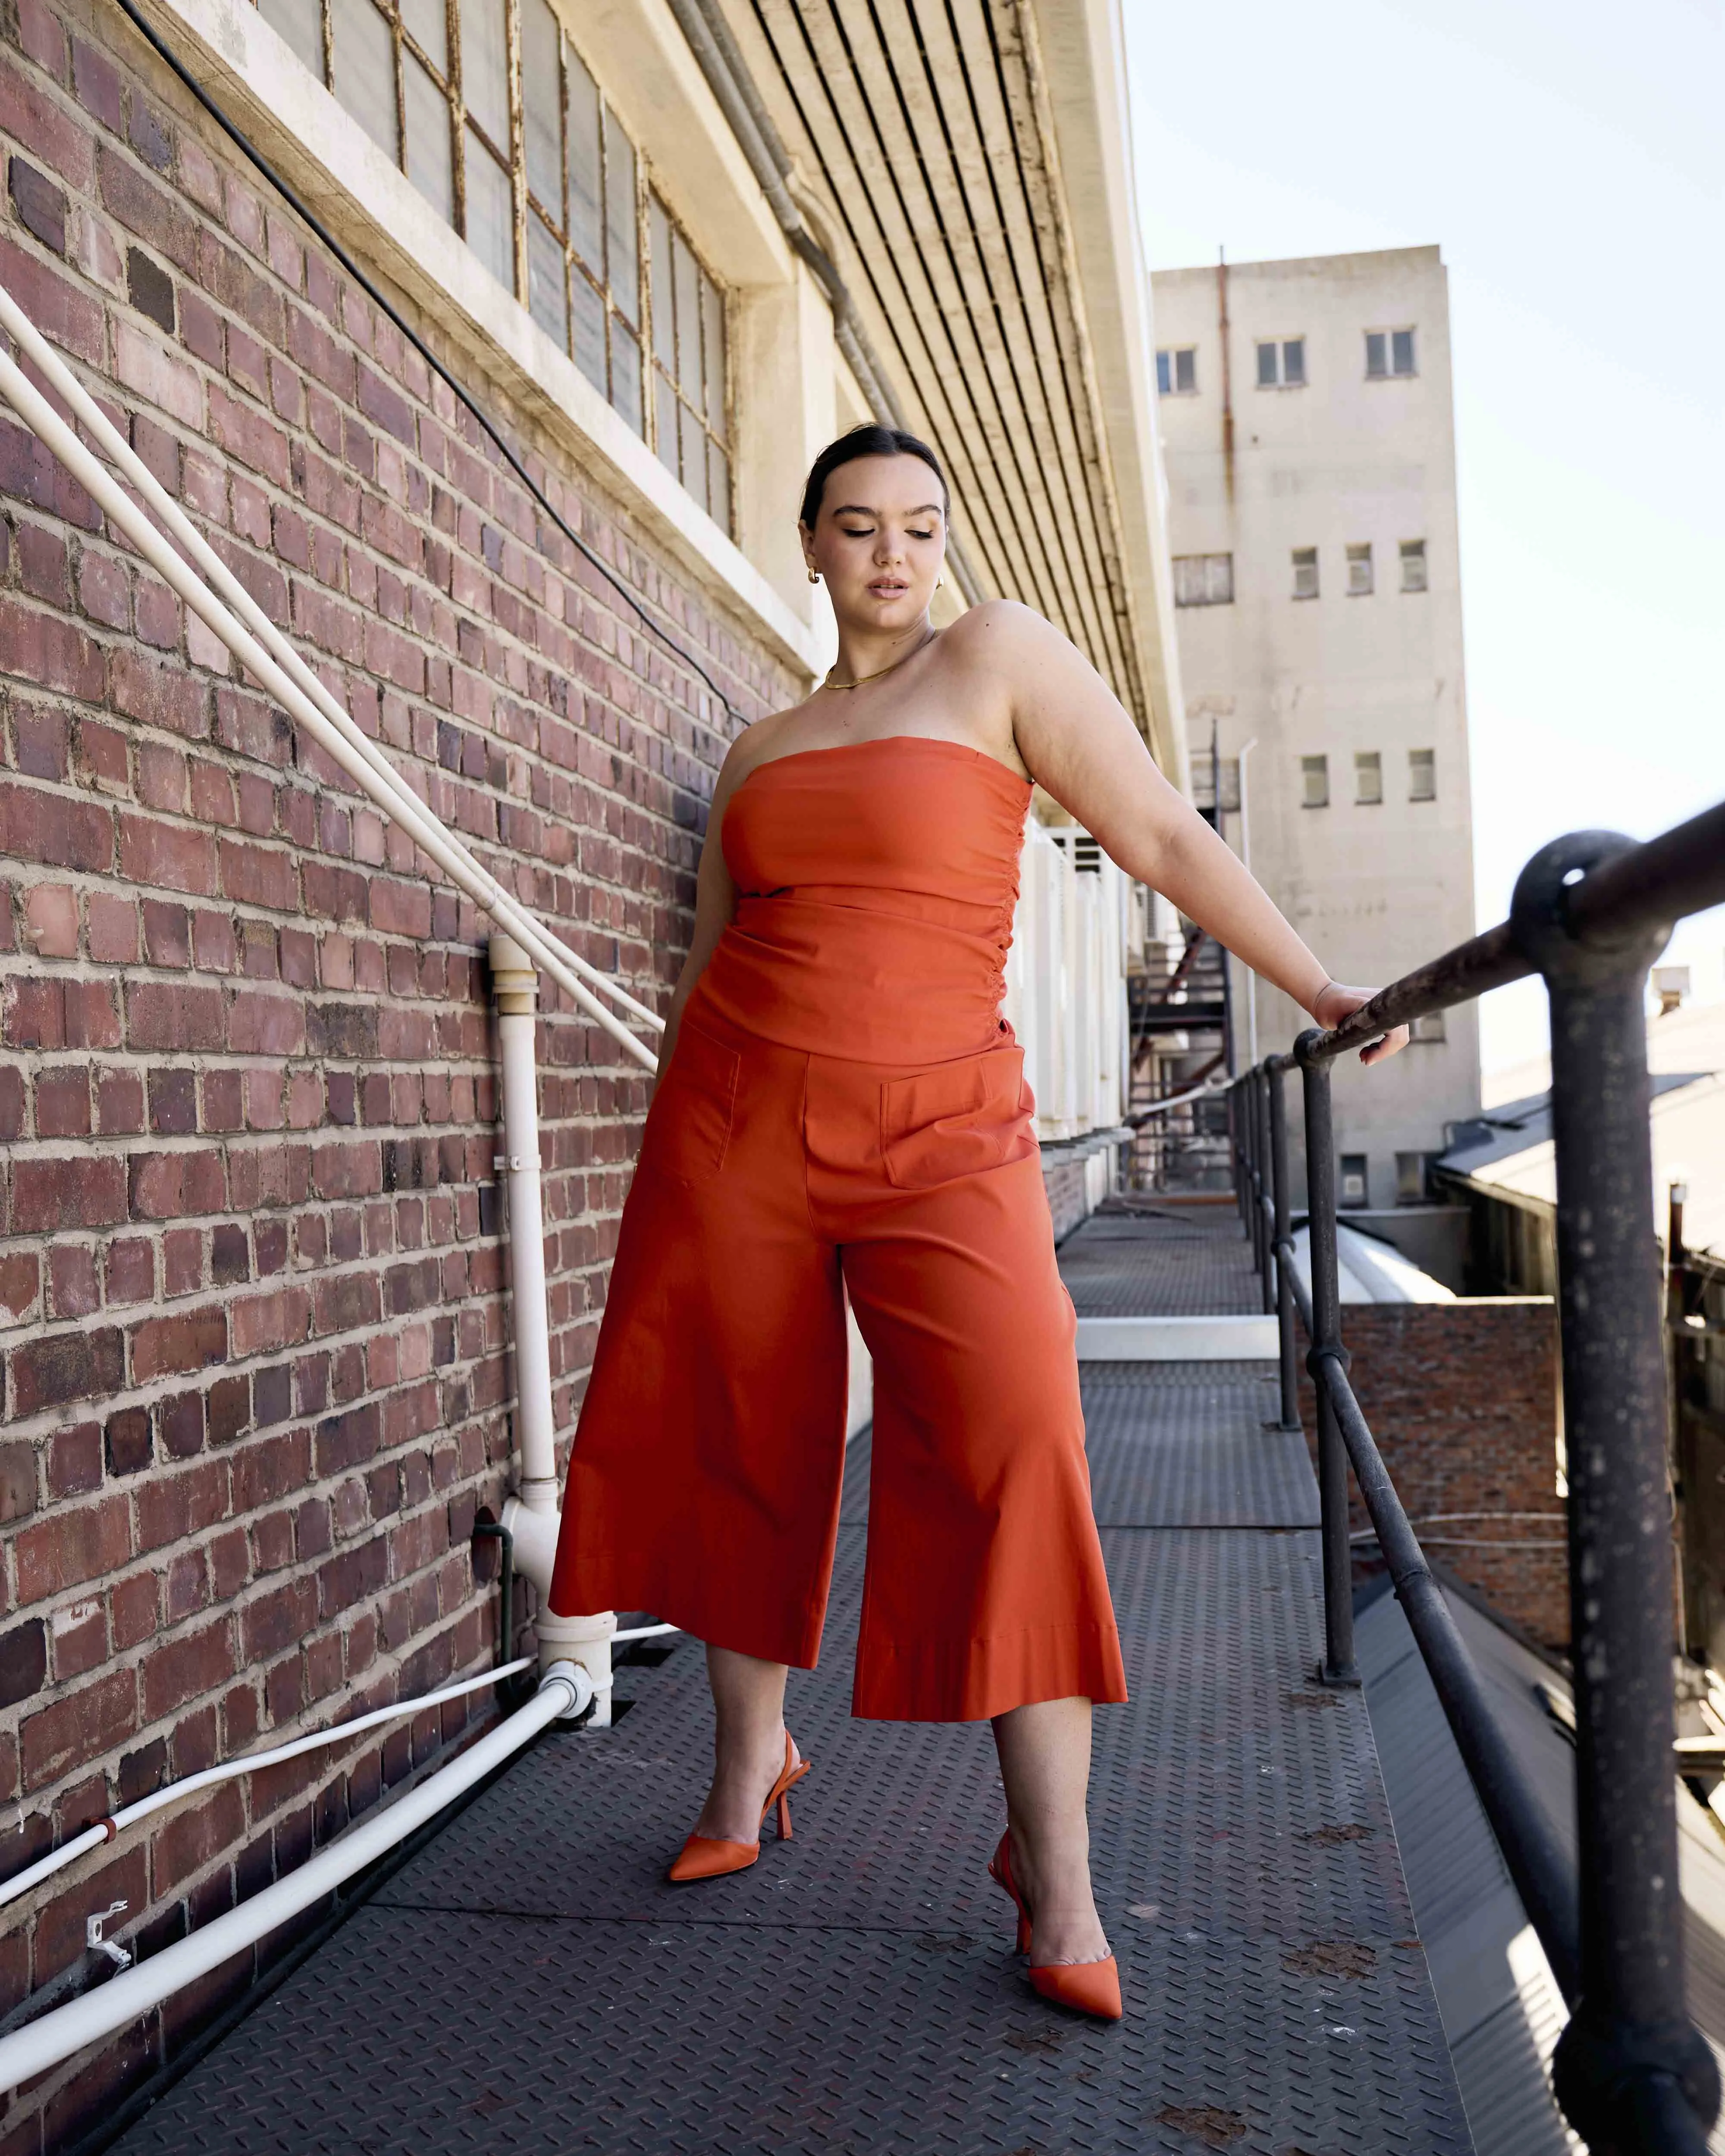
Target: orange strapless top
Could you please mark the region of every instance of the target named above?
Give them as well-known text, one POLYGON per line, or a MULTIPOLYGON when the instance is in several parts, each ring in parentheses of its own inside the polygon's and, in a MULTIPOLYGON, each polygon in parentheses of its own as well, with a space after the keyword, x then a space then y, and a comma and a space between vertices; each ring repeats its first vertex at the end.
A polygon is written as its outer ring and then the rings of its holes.
POLYGON ((737 911, 700 980, 698 994, 732 1025, 792 1049, 870 1063, 932 1063, 978 1053, 999 1043, 1004 973, 1018 893, 1019 857, 1032 787, 993 757, 958 743, 922 737, 891 737, 793 753, 758 766, 730 798, 721 836, 725 859, 738 893, 737 911))

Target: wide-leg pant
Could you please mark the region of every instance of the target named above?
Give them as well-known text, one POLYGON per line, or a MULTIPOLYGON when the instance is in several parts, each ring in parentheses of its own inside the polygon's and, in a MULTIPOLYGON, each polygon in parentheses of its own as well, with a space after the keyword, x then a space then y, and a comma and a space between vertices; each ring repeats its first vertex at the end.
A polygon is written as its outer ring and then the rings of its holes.
POLYGON ((875 1363, 868 1553, 852 1712, 864 1717, 940 1721, 983 1718, 1028 1702, 1071 1696, 1124 1700, 1123 1671, 1090 1498, 1070 1301, 1060 1279, 1018 1050, 1004 1028, 999 1047, 926 1069, 873 1065, 783 1048, 736 1029, 705 1009, 697 991, 655 1098, 619 1239, 596 1358, 574 1445, 551 1604, 557 1611, 647 1609, 706 1641, 807 1668, 818 1658, 837 1527, 848 1383, 845 1290, 875 1363))

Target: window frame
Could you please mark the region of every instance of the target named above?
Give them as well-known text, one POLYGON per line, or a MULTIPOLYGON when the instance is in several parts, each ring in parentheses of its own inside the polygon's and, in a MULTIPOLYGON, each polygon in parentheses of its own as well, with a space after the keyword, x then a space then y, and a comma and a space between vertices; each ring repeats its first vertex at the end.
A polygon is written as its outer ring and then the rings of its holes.
POLYGON ((1363 806, 1381 806, 1384 802, 1382 752, 1378 751, 1355 751, 1353 756, 1355 782, 1354 804, 1363 806), (1373 790, 1368 790, 1368 779, 1376 782, 1373 790))
POLYGON ((1309 387, 1309 377, 1306 370, 1306 336, 1302 333, 1291 337, 1255 338, 1255 387, 1260 390, 1301 390, 1309 387), (1288 372, 1288 355, 1291 352, 1299 353, 1297 378, 1288 372), (1267 380, 1264 375, 1265 353, 1271 354, 1271 375, 1267 380))
POLYGON ((1336 1176, 1336 1203, 1338 1210, 1360 1210, 1371 1209, 1369 1155, 1365 1153, 1338 1153, 1336 1176), (1353 1164, 1357 1164, 1360 1195, 1353 1198, 1347 1194, 1348 1184, 1353 1172, 1353 1164))
POLYGON ((1327 752, 1300 755, 1301 790, 1301 806, 1306 809, 1326 808, 1331 805, 1329 779, 1329 759, 1327 752), (1315 778, 1322 790, 1314 793, 1312 784, 1315 778))
POLYGON ((1234 557, 1230 551, 1172 557, 1171 576, 1176 608, 1198 608, 1235 603, 1234 557), (1186 596, 1183 586, 1189 591, 1195 578, 1182 572, 1194 564, 1204 564, 1203 583, 1205 588, 1200 595, 1186 596), (1209 588, 1215 580, 1214 564, 1225 563, 1225 593, 1213 593, 1209 588))
POLYGON ((1345 560, 1347 572, 1346 595, 1350 597, 1373 595, 1375 584, 1375 566, 1373 549, 1372 542, 1352 542, 1345 546, 1345 560), (1364 571, 1363 580, 1356 581, 1355 570, 1363 567, 1364 571))
POLYGON ((1198 349, 1196 345, 1158 348, 1156 355, 1158 397, 1197 395, 1199 392, 1196 365, 1198 349), (1179 382, 1181 360, 1190 362, 1187 370, 1190 377, 1183 386, 1179 382))
POLYGON ((1399 558, 1400 572, 1399 592, 1404 595, 1420 595, 1430 592, 1430 559, 1425 539, 1399 542, 1399 558), (1410 567, 1418 563, 1418 575, 1410 578, 1410 567))
POLYGON ((1410 803, 1435 802, 1438 798, 1435 749, 1409 747, 1409 787, 1408 799, 1410 803), (1422 790, 1420 783, 1420 773, 1430 774, 1430 786, 1422 790))
MULTIPOLYGON (((409 171, 408 69, 418 65, 444 103, 449 129, 451 230, 517 305, 571 362, 731 541, 737 538, 735 295, 713 269, 656 182, 655 166, 620 116, 557 8, 542 0, 557 37, 559 75, 557 100, 562 200, 560 206, 543 203, 528 173, 522 0, 489 0, 502 10, 510 142, 501 146, 463 95, 462 0, 444 0, 445 54, 441 69, 408 28, 402 0, 307 0, 321 24, 321 85, 442 221, 443 206, 409 171), (656 199, 670 230, 686 249, 706 290, 716 293, 723 375, 721 434, 686 393, 680 349, 674 394, 705 433, 706 463, 699 493, 683 479, 680 451, 669 462, 660 450, 655 387, 660 367, 654 335, 651 203, 656 199), (338 8, 375 16, 392 40, 395 132, 393 153, 373 135, 337 85, 335 29, 338 8), (595 102, 602 276, 578 244, 572 206, 574 142, 571 92, 575 67, 592 88, 595 102), (487 156, 507 182, 511 209, 509 281, 470 236, 470 160, 487 156), (611 136, 614 128, 634 168, 631 203, 636 254, 633 314, 610 268, 613 228, 611 136), (536 227, 562 262, 562 340, 535 310, 531 239, 536 227), (598 304, 603 321, 604 382, 597 383, 580 353, 575 280, 580 279, 598 304), (639 408, 622 396, 617 351, 619 334, 634 344, 639 408), (715 449, 724 476, 723 515, 715 515, 712 477, 715 449)), ((258 0, 248 3, 297 52, 277 19, 290 13, 280 1, 266 13, 258 0)), ((701 362, 704 387, 707 355, 703 299, 701 362)))
POLYGON ((1296 602, 1313 601, 1322 597, 1319 549, 1314 546, 1292 549, 1291 555, 1293 578, 1291 597, 1296 602), (1308 571, 1310 575, 1310 588, 1302 588, 1302 578, 1308 571))
POLYGON ((1407 381, 1419 377, 1417 325, 1400 325, 1365 329, 1365 379, 1369 382, 1407 381), (1395 365, 1397 341, 1406 338, 1409 364, 1404 368, 1395 365), (1374 371, 1372 363, 1374 341, 1379 347, 1384 364, 1374 371))

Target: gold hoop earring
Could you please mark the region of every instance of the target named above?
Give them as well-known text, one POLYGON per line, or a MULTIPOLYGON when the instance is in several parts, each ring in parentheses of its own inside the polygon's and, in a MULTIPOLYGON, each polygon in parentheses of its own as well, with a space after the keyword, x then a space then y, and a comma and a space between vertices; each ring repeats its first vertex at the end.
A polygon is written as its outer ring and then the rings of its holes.
POLYGON ((819 572, 809 568, 808 572, 808 580, 811 585, 818 584, 820 580, 819 572))

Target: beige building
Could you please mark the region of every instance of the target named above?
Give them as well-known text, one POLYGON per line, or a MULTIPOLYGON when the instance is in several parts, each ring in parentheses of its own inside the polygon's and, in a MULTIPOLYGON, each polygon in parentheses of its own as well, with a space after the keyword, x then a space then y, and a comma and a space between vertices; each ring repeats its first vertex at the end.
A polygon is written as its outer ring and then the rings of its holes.
MULTIPOLYGON (((1161 272, 1153 278, 1160 399, 1180 653, 1196 798, 1211 802, 1211 741, 1219 750, 1224 831, 1337 978, 1363 984, 1386 982, 1473 932, 1471 837, 1446 278, 1435 246, 1368 254, 1161 272)), ((1339 1067, 1335 1103, 1343 1203, 1373 1212, 1419 1202, 1446 1123, 1478 1110, 1478 1025, 1471 1005, 1425 1025, 1408 1052, 1378 1072, 1339 1067)), ((1235 1063, 1286 1045, 1306 1022, 1285 996, 1231 968, 1235 1063)))

